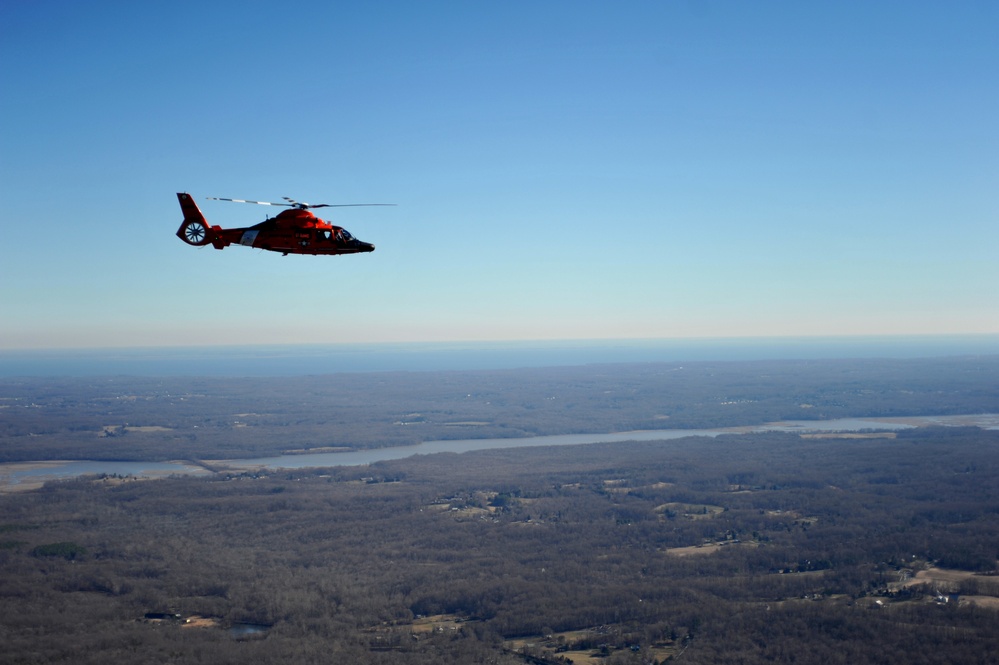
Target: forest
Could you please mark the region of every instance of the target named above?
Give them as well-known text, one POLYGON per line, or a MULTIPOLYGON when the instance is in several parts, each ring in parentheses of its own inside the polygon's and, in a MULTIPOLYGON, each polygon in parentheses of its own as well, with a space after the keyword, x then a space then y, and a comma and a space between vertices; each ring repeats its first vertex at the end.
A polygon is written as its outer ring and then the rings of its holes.
MULTIPOLYGON (((677 440, 512 449, 423 456, 368 466, 143 480, 98 475, 51 483, 38 490, 0 496, 0 663, 392 663, 601 664, 654 663, 994 663, 999 649, 999 430, 926 427, 832 438, 775 432, 677 440)), ((753 393, 748 385, 706 393, 722 399, 753 393)), ((904 410, 876 394, 871 408, 904 410)), ((794 398, 821 403, 823 395, 812 391, 794 398)))
POLYGON ((414 444, 427 440, 501 438, 559 434, 758 425, 781 420, 821 420, 834 418, 999 413, 999 355, 928 359, 651 363, 482 371, 424 372, 379 372, 279 378, 149 377, 120 376, 48 378, 0 378, 0 463, 39 460, 207 460, 262 457, 318 448, 354 449, 414 444))

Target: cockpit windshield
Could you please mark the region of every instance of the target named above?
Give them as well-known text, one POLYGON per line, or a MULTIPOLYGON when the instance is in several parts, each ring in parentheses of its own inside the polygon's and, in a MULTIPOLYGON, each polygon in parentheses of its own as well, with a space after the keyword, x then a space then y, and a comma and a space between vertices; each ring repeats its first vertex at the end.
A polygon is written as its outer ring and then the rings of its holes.
POLYGON ((344 242, 349 242, 353 241, 352 235, 345 229, 340 229, 338 232, 338 239, 344 242))

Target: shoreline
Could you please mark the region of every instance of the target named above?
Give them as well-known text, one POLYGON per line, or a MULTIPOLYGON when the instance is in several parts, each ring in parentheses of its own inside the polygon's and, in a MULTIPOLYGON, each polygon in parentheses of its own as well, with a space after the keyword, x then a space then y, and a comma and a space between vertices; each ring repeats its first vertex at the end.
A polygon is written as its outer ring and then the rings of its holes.
MULTIPOLYGON (((468 446, 463 450, 454 450, 449 452, 464 452, 489 448, 522 447, 553 445, 582 445, 640 440, 666 440, 694 436, 712 436, 772 431, 796 433, 805 438, 858 438, 857 433, 869 430, 890 430, 932 426, 966 427, 972 426, 987 430, 999 430, 999 413, 947 415, 935 415, 875 418, 846 418, 823 421, 780 421, 759 426, 743 426, 697 430, 652 430, 598 434, 558 435, 520 439, 491 439, 455 441, 429 441, 413 446, 379 448, 336 452, 314 453, 318 458, 309 463, 310 453, 296 452, 292 454, 262 458, 197 460, 176 460, 167 462, 71 460, 42 460, 0 463, 0 493, 13 493, 38 489, 51 480, 101 474, 143 478, 159 478, 177 474, 194 475, 286 468, 320 468, 328 466, 357 466, 420 454, 433 454, 441 446, 468 446)), ((894 438, 883 435, 877 437, 865 436, 861 438, 894 438)))

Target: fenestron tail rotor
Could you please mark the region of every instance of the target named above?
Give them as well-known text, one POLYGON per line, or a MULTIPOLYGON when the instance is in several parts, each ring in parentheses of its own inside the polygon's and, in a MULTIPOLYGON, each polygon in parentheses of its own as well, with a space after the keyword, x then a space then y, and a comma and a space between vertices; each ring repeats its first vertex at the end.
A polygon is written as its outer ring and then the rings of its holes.
POLYGON ((248 203, 253 204, 295 208, 305 210, 316 208, 333 207, 349 207, 372 206, 394 206, 397 204, 375 203, 343 204, 311 204, 304 202, 297 201, 288 197, 283 197, 287 203, 279 203, 258 201, 215 197, 206 197, 211 200, 248 203))
POLYGON ((181 239, 189 245, 195 245, 200 247, 208 244, 210 240, 208 236, 208 225, 203 221, 196 219, 187 219, 181 224, 180 229, 177 234, 181 239))
POLYGON ((199 221, 190 221, 184 225, 183 232, 185 241, 192 245, 202 245, 206 243, 207 231, 207 226, 199 221))

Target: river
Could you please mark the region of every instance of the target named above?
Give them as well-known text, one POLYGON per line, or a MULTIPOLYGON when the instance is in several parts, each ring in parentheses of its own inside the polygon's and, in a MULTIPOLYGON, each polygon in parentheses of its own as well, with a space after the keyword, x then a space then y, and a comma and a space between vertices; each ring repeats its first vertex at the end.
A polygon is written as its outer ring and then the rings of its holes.
MULTIPOLYGON (((999 429, 999 413, 955 416, 927 416, 900 418, 852 418, 823 421, 786 421, 757 426, 704 429, 647 430, 597 434, 573 434, 519 438, 430 441, 415 445, 340 452, 288 455, 250 459, 214 460, 210 462, 211 467, 238 470, 267 470, 343 466, 358 466, 419 455, 443 453, 461 453, 490 449, 575 445, 632 441, 662 441, 690 437, 714 437, 725 434, 773 431, 801 432, 855 432, 863 430, 892 431, 927 425, 976 426, 986 429, 999 429)), ((44 460, 28 462, 0 464, 0 491, 16 491, 36 488, 48 480, 98 474, 154 478, 175 475, 206 475, 213 472, 203 467, 183 461, 165 462, 95 461, 91 460, 72 461, 44 460)))

